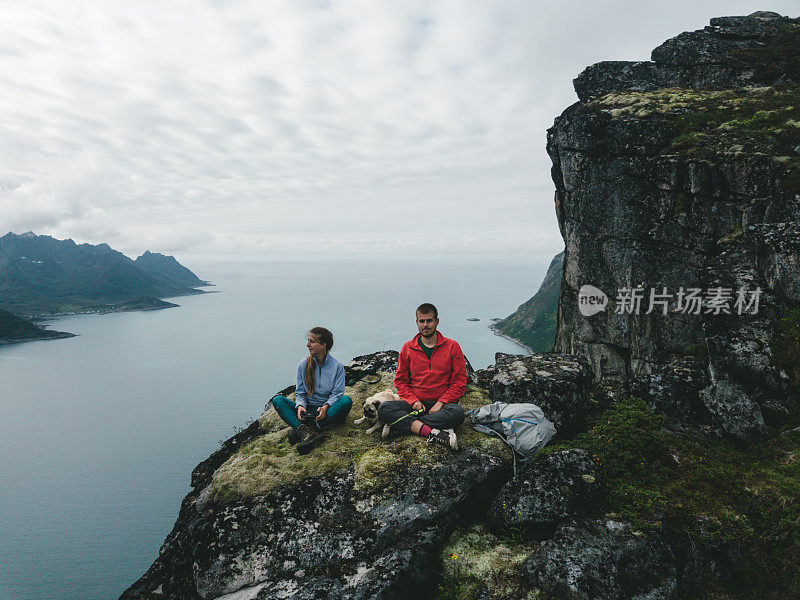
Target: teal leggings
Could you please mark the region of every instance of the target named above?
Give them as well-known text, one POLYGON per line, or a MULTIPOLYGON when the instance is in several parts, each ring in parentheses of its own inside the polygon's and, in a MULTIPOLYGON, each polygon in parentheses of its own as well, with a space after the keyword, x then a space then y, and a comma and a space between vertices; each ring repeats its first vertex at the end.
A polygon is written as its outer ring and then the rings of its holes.
MULTIPOLYGON (((295 402, 281 395, 276 395, 271 401, 276 411, 283 421, 293 428, 299 427, 301 423, 297 417, 297 407, 295 402)), ((330 406, 324 419, 319 423, 323 427, 344 422, 345 419, 352 407, 352 400, 349 396, 343 395, 334 404, 330 406)), ((319 407, 308 405, 306 414, 310 417, 316 417, 317 413, 319 407)))

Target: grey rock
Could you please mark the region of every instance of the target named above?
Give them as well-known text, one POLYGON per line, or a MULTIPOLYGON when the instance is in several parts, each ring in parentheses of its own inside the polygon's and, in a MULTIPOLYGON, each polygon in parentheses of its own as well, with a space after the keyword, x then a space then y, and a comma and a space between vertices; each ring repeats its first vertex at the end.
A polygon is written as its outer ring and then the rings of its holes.
POLYGON ((726 433, 738 439, 745 440, 766 434, 766 425, 762 414, 757 404, 751 400, 743 390, 731 382, 722 381, 701 391, 700 397, 715 420, 720 424, 726 433))
MULTIPOLYGON (((758 12, 749 16, 713 18, 703 30, 686 32, 668 40, 652 51, 650 61, 604 61, 586 68, 573 82, 579 100, 584 101, 620 90, 647 91, 672 87, 707 89, 724 89, 760 85, 764 82, 756 78, 756 68, 742 56, 741 51, 756 49, 768 44, 781 34, 781 25, 797 27, 790 19, 773 13, 758 12)), ((775 80, 793 81, 791 74, 777 70, 775 80)))
POLYGON ((496 353, 496 364, 477 372, 478 385, 488 390, 492 402, 533 403, 540 407, 555 426, 560 435, 568 435, 581 427, 589 405, 589 388, 591 376, 586 360, 575 356, 552 354, 513 355, 496 353))
POLYGON ((351 361, 347 366, 351 371, 358 372, 376 373, 383 372, 395 372, 399 355, 399 352, 394 350, 388 350, 379 352, 355 357, 351 361))
POLYGON ((800 303, 800 225, 796 222, 765 223, 752 225, 747 228, 747 235, 756 250, 758 269, 763 275, 769 288, 789 299, 800 303))
POLYGON ((516 477, 504 485, 500 492, 492 502, 488 515, 489 526, 500 536, 508 535, 516 530, 535 538, 543 538, 551 535, 555 526, 564 520, 589 516, 597 510, 603 495, 603 479, 587 451, 579 449, 571 449, 552 453, 542 460, 530 460, 524 463, 516 477))
MULTIPOLYGON (((697 158, 667 150, 680 132, 672 120, 659 116, 614 115, 584 101, 614 90, 655 90, 673 86, 716 90, 764 83, 750 79, 757 65, 738 50, 752 50, 772 43, 787 31, 800 31, 795 21, 763 12, 748 16, 713 19, 709 27, 672 38, 654 50, 651 63, 600 63, 586 70, 575 83, 581 101, 565 110, 548 132, 548 152, 552 160, 557 218, 566 246, 554 352, 585 357, 595 382, 614 380, 646 395, 650 404, 679 422, 677 426, 742 439, 763 436, 787 414, 786 375, 777 367, 774 352, 778 317, 800 300, 800 200, 784 188, 772 157, 762 154, 721 154, 697 158), (705 295, 714 287, 731 290, 730 314, 715 314, 706 303, 697 311, 676 311, 675 296, 682 289, 697 288, 705 295), (605 311, 586 317, 579 311, 578 292, 587 283, 604 291, 611 301, 605 311), (673 367, 691 347, 707 346, 708 354, 685 382, 673 367), (620 289, 642 288, 639 310, 625 311, 616 300, 620 289), (759 311, 736 310, 738 290, 751 291, 762 291, 759 311), (649 291, 671 293, 671 305, 648 312, 649 291)), ((777 61, 772 70, 780 76, 794 77, 797 70, 777 61)))
MULTIPOLYGON (((356 357, 345 367, 348 375, 348 381, 356 381, 369 374, 388 373, 392 373, 396 372, 398 358, 400 352, 393 350, 388 350, 356 357)), ((476 380, 475 371, 465 355, 465 360, 467 372, 468 383, 475 384, 476 380)))
POLYGON ((657 536, 634 532, 628 524, 608 519, 602 519, 581 524, 575 523, 559 528, 552 539, 545 541, 525 562, 530 584, 555 597, 579 600, 658 600, 671 599, 678 585, 674 554, 670 546, 657 536))
POLYGON ((500 460, 471 450, 442 455, 442 463, 410 466, 396 475, 403 484, 389 493, 378 491, 368 495, 355 491, 353 470, 305 479, 278 489, 240 505, 220 506, 204 502, 200 488, 185 497, 177 523, 160 550, 159 557, 147 573, 124 593, 121 598, 210 599, 236 593, 243 597, 258 599, 285 597, 299 599, 319 598, 347 599, 400 598, 404 591, 429 584, 438 548, 456 522, 470 520, 487 508, 490 490, 497 489, 505 471, 500 460))
POLYGON ((689 430, 699 433, 708 432, 712 418, 699 393, 710 385, 703 358, 689 356, 679 358, 654 368, 652 372, 634 378, 629 382, 628 395, 643 399, 651 408, 668 417, 667 426, 673 430, 689 430))

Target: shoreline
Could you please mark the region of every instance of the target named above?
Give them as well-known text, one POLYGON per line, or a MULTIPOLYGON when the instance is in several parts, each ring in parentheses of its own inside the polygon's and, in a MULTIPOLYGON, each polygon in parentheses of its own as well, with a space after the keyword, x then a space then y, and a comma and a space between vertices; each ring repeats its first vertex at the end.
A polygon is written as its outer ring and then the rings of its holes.
MULTIPOLYGON (((111 305, 99 307, 82 309, 71 311, 48 313, 13 313, 23 318, 35 322, 40 322, 54 320, 58 319, 62 317, 91 314, 105 314, 127 312, 157 310, 179 307, 180 305, 166 300, 166 298, 177 298, 188 296, 221 293, 220 290, 195 290, 192 292, 159 298, 154 298, 164 303, 168 306, 151 306, 135 307, 115 306, 111 305)), ((135 300, 126 302, 137 302, 135 300)))
POLYGON ((33 337, 16 338, 6 339, 0 339, 0 346, 28 342, 52 340, 72 338, 79 335, 68 332, 64 332, 48 330, 45 330, 53 333, 53 335, 48 335, 33 337))
POLYGON ((522 342, 517 339, 496 330, 494 322, 489 327, 493 334, 499 337, 503 338, 512 342, 524 349, 528 355, 536 354, 533 350, 522 342))

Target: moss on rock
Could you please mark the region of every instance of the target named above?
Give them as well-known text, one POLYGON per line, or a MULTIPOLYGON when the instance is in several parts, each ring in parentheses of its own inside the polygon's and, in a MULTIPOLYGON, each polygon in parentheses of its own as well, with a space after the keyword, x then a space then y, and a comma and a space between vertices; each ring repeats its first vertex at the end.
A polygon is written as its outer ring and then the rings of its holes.
MULTIPOLYGON (((381 440, 378 434, 366 435, 366 425, 355 425, 354 421, 363 416, 363 400, 386 388, 393 389, 393 375, 386 373, 377 381, 371 383, 364 380, 347 387, 345 393, 353 399, 353 407, 344 424, 326 430, 326 439, 308 455, 302 456, 289 443, 287 437, 289 430, 274 410, 267 411, 257 419, 263 434, 241 448, 226 460, 214 473, 211 483, 203 493, 206 499, 223 504, 238 502, 266 493, 274 488, 308 478, 343 470, 353 465, 355 474, 355 493, 359 495, 390 491, 397 481, 396 470, 408 465, 437 460, 447 450, 426 443, 418 436, 403 436, 387 441, 381 440)), ((474 448, 510 461, 510 453, 499 440, 482 435, 465 423, 457 431, 460 448, 474 448)), ((488 392, 470 385, 460 403, 467 411, 489 403, 488 392)))
POLYGON ((777 176, 784 188, 794 193, 800 193, 800 154, 794 149, 798 147, 797 124, 800 120, 800 84, 777 84, 770 86, 717 91, 674 88, 645 92, 626 91, 607 94, 587 104, 587 107, 603 111, 613 117, 656 118, 662 119, 675 128, 675 136, 662 153, 686 157, 714 160, 762 155, 776 157, 775 166, 777 176))
POLYGON ((538 590, 531 590, 526 586, 523 565, 524 561, 531 553, 534 547, 526 544, 519 544, 498 538, 493 535, 480 524, 476 524, 469 527, 455 531, 441 551, 442 577, 435 596, 436 600, 467 600, 481 598, 497 600, 509 598, 543 598, 538 590))
POLYGON ((732 592, 732 598, 780 598, 772 592, 786 593, 800 588, 800 466, 797 450, 800 434, 793 433, 744 445, 733 445, 724 441, 706 438, 699 439, 673 434, 663 429, 663 417, 654 414, 641 400, 629 399, 619 402, 604 412, 589 431, 570 440, 545 448, 540 457, 561 449, 578 447, 590 451, 606 478, 607 488, 605 510, 643 530, 667 530, 698 543, 718 544, 730 543, 739 547, 746 556, 740 576, 748 584, 732 592))

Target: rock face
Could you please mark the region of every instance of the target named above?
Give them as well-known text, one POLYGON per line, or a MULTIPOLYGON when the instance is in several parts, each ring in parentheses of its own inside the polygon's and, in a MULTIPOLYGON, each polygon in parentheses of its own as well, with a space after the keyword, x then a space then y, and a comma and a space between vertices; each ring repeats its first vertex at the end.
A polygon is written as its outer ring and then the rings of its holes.
POLYGON ((760 69, 748 57, 748 52, 766 46, 780 47, 786 40, 784 25, 790 21, 777 13, 761 11, 745 16, 711 18, 710 25, 701 30, 683 33, 667 41, 652 51, 651 61, 636 62, 622 61, 604 61, 588 67, 573 82, 580 101, 586 101, 610 92, 622 90, 648 91, 666 88, 727 89, 789 81, 798 82, 796 66, 791 64, 791 56, 783 55, 771 69, 760 69))
POLYGON ((491 487, 499 472, 500 461, 474 452, 463 454, 431 469, 413 467, 398 475, 408 484, 394 497, 359 496, 354 490, 354 469, 324 477, 307 479, 240 505, 222 507, 202 502, 202 490, 196 490, 185 499, 177 524, 163 546, 156 564, 121 598, 219 598, 236 592, 238 598, 331 598, 400 598, 402 589, 410 590, 432 577, 431 566, 436 546, 458 519, 466 519, 478 506, 485 506, 488 498, 481 498, 481 490, 491 487))
POLYGON ((800 259, 797 223, 800 218, 800 157, 791 150, 797 139, 795 127, 800 76, 796 62, 780 58, 797 54, 800 26, 797 21, 768 13, 712 19, 710 28, 673 37, 652 52, 653 63, 600 63, 585 70, 574 82, 581 101, 567 109, 548 132, 547 150, 553 162, 556 210, 566 247, 555 352, 585 357, 596 379, 627 382, 656 375, 701 345, 705 386, 693 391, 692 399, 662 399, 662 403, 686 405, 677 411, 730 436, 746 439, 766 433, 771 422, 788 412, 786 376, 777 365, 774 350, 781 340, 774 327, 781 315, 798 306, 800 259), (601 289, 610 300, 606 310, 587 317, 580 311, 579 292, 585 284, 601 289), (693 293, 703 303, 694 305, 688 299, 693 293), (747 91, 729 88, 763 85, 747 91))

